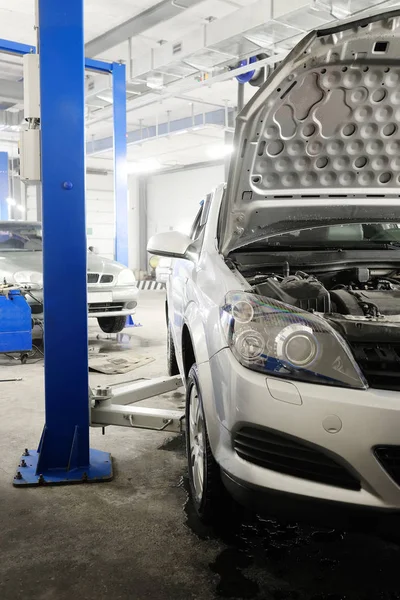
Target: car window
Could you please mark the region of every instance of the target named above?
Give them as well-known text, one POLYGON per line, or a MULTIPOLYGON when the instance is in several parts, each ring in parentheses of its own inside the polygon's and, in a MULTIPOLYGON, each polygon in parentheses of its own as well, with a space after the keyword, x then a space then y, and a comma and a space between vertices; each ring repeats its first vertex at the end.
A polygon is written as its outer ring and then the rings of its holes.
POLYGON ((0 225, 0 253, 10 251, 42 251, 42 230, 41 225, 37 224, 22 223, 8 223, 2 222, 0 225))
POLYGON ((191 239, 197 240, 203 232, 206 224, 210 208, 211 201, 212 197, 212 194, 208 194, 204 200, 202 200, 200 208, 193 223, 190 235, 191 239))
POLYGON ((196 216, 190 232, 190 237, 192 240, 196 240, 199 236, 201 229, 201 223, 200 225, 202 211, 202 207, 201 207, 198 212, 196 216))

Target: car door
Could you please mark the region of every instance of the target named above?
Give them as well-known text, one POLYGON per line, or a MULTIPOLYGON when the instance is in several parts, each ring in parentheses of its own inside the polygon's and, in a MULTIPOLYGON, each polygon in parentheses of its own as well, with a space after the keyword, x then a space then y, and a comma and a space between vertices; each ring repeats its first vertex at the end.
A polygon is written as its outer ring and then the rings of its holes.
MULTIPOLYGON (((186 307, 189 301, 188 292, 188 282, 192 280, 196 268, 194 262, 186 259, 176 259, 173 264, 172 273, 167 286, 167 312, 178 360, 180 362, 182 353, 181 342, 182 336, 183 320, 186 307)), ((190 236, 194 243, 196 242, 200 248, 211 200, 212 194, 209 194, 204 201, 202 201, 191 228, 190 236)))

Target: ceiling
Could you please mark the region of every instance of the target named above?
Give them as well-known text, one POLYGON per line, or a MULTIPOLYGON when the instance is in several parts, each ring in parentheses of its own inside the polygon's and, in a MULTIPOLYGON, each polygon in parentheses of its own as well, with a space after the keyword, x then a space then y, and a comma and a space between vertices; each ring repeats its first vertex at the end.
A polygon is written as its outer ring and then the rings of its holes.
MULTIPOLYGON (((222 145, 232 127, 232 115, 237 103, 238 84, 229 69, 241 59, 261 52, 281 58, 308 29, 371 7, 400 6, 400 2, 368 0, 243 0, 109 0, 85 0, 85 40, 89 56, 108 61, 121 61, 126 64, 128 84, 127 107, 128 153, 129 167, 132 171, 140 160, 156 159, 163 169, 213 160, 210 150, 222 145), (156 81, 156 88, 148 86, 156 81)), ((87 133, 88 164, 91 168, 112 169, 112 96, 110 76, 90 74, 86 76, 100 91, 87 97, 87 133)), ((27 44, 36 44, 34 0, 0 0, 0 37, 27 44)), ((17 112, 23 108, 22 89, 22 61, 15 56, 0 54, 0 111, 17 112)), ((0 125, 0 149, 16 154, 19 134, 15 127, 0 125)), ((257 89, 246 83, 243 88, 246 102, 257 89)))

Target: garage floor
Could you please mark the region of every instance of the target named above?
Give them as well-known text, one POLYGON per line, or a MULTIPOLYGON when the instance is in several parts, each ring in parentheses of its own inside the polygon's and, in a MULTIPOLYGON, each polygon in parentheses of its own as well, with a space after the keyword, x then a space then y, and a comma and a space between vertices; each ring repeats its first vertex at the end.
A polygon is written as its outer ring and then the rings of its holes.
MULTIPOLYGON (((112 483, 40 489, 13 489, 12 480, 22 448, 36 446, 43 426, 43 362, 22 366, 16 363, 1 362, 0 378, 23 377, 21 382, 0 384, 0 599, 5 600, 30 599, 34 600, 111 599, 210 600, 220 598, 253 598, 259 600, 392 600, 400 598, 399 566, 400 562, 399 546, 372 537, 284 524, 239 512, 214 528, 201 527, 187 505, 185 460, 182 440, 161 433, 109 428, 105 436, 97 429, 91 433, 93 447, 112 452, 116 476, 112 483)), ((131 344, 119 352, 124 356, 139 354, 154 357, 155 361, 131 373, 117 376, 91 375, 92 385, 165 374, 165 337, 163 292, 143 292, 137 317, 144 327, 126 330, 132 337, 131 344)), ((176 393, 159 398, 160 405, 174 407, 183 405, 183 395, 176 393)), ((91 340, 96 344, 97 327, 90 329, 91 340)))

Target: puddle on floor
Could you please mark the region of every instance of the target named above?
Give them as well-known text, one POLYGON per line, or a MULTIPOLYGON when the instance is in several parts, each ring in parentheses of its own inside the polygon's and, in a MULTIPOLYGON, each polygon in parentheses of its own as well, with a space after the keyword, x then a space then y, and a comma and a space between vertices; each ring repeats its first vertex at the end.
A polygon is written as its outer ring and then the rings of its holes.
POLYGON ((285 523, 250 512, 229 501, 211 526, 205 526, 200 522, 189 499, 189 483, 187 477, 183 477, 179 485, 186 491, 187 499, 185 505, 186 525, 201 541, 214 540, 223 548, 209 566, 210 572, 218 577, 215 592, 217 598, 268 600, 400 600, 400 579, 399 574, 400 546, 367 534, 346 532, 295 523, 285 523))
POLYGON ((181 455, 185 455, 186 451, 186 446, 185 435, 174 435, 173 437, 169 438, 161 444, 158 448, 159 450, 172 451, 177 453, 181 455))

